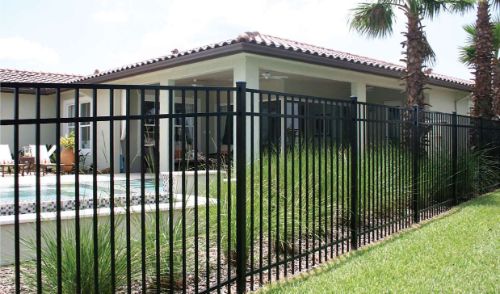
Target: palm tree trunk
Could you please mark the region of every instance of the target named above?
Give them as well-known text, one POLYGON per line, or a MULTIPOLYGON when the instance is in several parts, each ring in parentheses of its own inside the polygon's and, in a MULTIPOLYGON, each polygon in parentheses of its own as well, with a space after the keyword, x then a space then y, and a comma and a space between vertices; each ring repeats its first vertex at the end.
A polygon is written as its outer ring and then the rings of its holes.
POLYGON ((423 41, 424 37, 420 22, 420 17, 407 10, 406 15, 408 19, 406 37, 406 56, 407 72, 403 79, 406 81, 407 102, 408 106, 413 106, 417 105, 420 107, 424 107, 424 93, 423 93, 426 77, 422 70, 424 61, 425 50, 423 41))
MULTIPOLYGON (((425 104, 424 97, 424 86, 427 78, 423 72, 425 52, 425 38, 422 27, 420 23, 420 16, 407 9, 404 14, 407 16, 407 31, 405 34, 407 40, 403 43, 406 47, 406 61, 407 68, 406 75, 402 77, 406 81, 407 107, 419 106, 417 107, 422 110, 425 104)), ((403 136, 405 144, 409 147, 417 146, 418 150, 413 151, 421 155, 425 152, 426 136, 428 132, 427 128, 421 127, 413 133, 411 119, 416 119, 421 123, 425 121, 425 114, 423 111, 418 111, 418 117, 410 114, 413 112, 408 112, 403 136), (414 140, 418 140, 418 144, 414 146, 414 140)))
POLYGON ((475 84, 472 95, 473 104, 472 115, 477 118, 472 123, 477 126, 471 130, 471 145, 477 148, 481 148, 486 140, 481 135, 486 133, 478 131, 482 124, 482 119, 490 119, 493 117, 492 102, 492 81, 493 39, 493 28, 490 21, 489 8, 489 0, 480 0, 478 4, 476 24, 476 35, 474 40, 476 48, 476 53, 473 62, 474 68, 475 84))
POLYGON ((493 28, 490 21, 489 8, 489 1, 485 0, 481 0, 478 4, 476 27, 477 32, 475 37, 476 53, 474 60, 475 73, 475 86, 473 92, 473 116, 490 119, 493 115, 492 106, 492 68, 493 52, 493 28))
POLYGON ((500 62, 498 58, 493 58, 493 82, 492 86, 493 98, 493 104, 494 114, 498 117, 496 118, 500 118, 500 62))

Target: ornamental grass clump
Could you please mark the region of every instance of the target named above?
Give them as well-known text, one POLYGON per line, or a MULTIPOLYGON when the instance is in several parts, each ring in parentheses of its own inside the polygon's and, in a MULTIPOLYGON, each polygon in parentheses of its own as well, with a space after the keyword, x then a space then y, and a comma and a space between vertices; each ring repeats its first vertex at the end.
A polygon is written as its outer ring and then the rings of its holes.
MULTIPOLYGON (((183 256, 189 265, 194 258, 195 258, 190 247, 184 254, 182 245, 183 240, 182 219, 178 214, 172 221, 167 213, 161 213, 159 216, 159 236, 156 232, 156 219, 154 214, 148 214, 146 218, 146 247, 143 249, 146 250, 146 264, 147 274, 150 279, 150 283, 148 287, 153 290, 162 292, 166 291, 183 289, 183 278, 182 274, 183 264, 183 256), (160 268, 159 275, 159 282, 157 278, 157 250, 159 253, 160 268), (159 248, 157 248, 157 240, 159 240, 159 248), (173 251, 169 246, 173 245, 173 251), (159 284, 160 289, 156 289, 159 284), (172 233, 169 232, 172 227, 172 233)), ((192 209, 186 209, 186 233, 185 237, 187 242, 193 241, 192 222, 192 209)), ((142 246, 138 243, 137 246, 142 246)))
MULTIPOLYGON (((77 274, 75 234, 74 227, 69 226, 62 228, 61 237, 61 280, 63 293, 75 293, 77 274)), ((86 221, 80 223, 80 284, 82 293, 94 293, 94 247, 92 223, 86 221)), ((104 222, 99 222, 98 231, 98 249, 99 293, 113 293, 111 281, 112 272, 111 263, 111 242, 110 223, 104 222)), ((57 256, 58 250, 56 233, 43 231, 41 237, 43 247, 41 253, 43 288, 50 292, 56 290, 58 285, 57 256)), ((127 279, 127 267, 125 237, 118 231, 121 221, 117 220, 115 224, 116 232, 114 249, 115 265, 115 285, 117 289, 126 285, 127 279)), ((29 270, 21 272, 29 289, 37 290, 36 270, 29 270)), ((36 243, 31 240, 21 240, 31 250, 36 251, 36 243)), ((134 250, 131 254, 133 263, 137 260, 138 253, 134 250)), ((137 275, 137 266, 132 265, 132 278, 137 275)), ((35 268, 34 262, 29 261, 30 267, 35 268)))

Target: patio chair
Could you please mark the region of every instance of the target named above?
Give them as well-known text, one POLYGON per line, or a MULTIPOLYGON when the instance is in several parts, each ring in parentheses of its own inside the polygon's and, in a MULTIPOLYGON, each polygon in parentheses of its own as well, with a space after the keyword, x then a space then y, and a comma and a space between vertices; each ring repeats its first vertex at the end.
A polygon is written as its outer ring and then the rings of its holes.
MULTIPOLYGON (((45 145, 40 145, 38 149, 39 151, 40 149, 40 166, 42 170, 42 174, 47 174, 48 168, 52 167, 57 165, 51 161, 50 156, 55 152, 56 148, 56 146, 51 146, 53 147, 49 150, 48 151, 45 145)), ((31 154, 34 158, 36 158, 37 150, 36 145, 29 145, 30 150, 31 154)))
MULTIPOLYGON (((2 173, 2 177, 4 177, 6 168, 9 172, 15 167, 15 163, 12 157, 12 156, 9 145, 3 144, 1 145, 0 146, 0 168, 2 173)), ((24 177, 24 169, 25 165, 23 164, 19 164, 19 167, 22 174, 24 177)))

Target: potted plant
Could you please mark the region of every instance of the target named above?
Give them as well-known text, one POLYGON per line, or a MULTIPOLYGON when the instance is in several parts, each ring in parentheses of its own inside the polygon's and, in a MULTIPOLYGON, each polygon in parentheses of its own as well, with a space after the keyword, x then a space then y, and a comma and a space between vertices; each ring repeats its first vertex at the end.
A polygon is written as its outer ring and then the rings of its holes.
POLYGON ((70 172, 72 171, 75 160, 74 145, 75 141, 75 137, 73 131, 66 136, 61 137, 60 140, 60 144, 62 148, 61 153, 61 163, 63 164, 62 169, 65 172, 70 172))

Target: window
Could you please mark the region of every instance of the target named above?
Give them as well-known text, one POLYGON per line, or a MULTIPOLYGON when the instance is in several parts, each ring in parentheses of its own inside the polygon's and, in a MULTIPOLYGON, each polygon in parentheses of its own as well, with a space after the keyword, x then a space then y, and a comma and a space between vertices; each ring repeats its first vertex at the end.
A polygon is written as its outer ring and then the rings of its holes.
MULTIPOLYGON (((82 122, 79 124, 80 130, 80 148, 83 149, 90 149, 91 147, 91 123, 89 122, 82 122)), ((89 103, 82 103, 80 106, 80 117, 87 117, 91 116, 91 104, 89 103)))
MULTIPOLYGON (((155 146, 155 129, 156 127, 154 118, 149 118, 144 121, 144 142, 145 146, 155 146)), ((153 101, 145 101, 144 104, 144 109, 143 114, 148 115, 154 115, 156 110, 155 107, 155 102, 153 101)))
POLYGON ((302 105, 298 102, 286 102, 286 115, 291 115, 294 117, 289 117, 285 119, 286 131, 286 145, 291 146, 298 143, 298 139, 300 132, 301 126, 301 122, 299 117, 303 112, 302 105))
MULTIPOLYGON (((183 135, 183 118, 177 117, 175 120, 175 129, 174 129, 176 149, 179 150, 182 148, 182 143, 184 140, 188 151, 193 143, 194 125, 194 117, 185 117, 185 132, 183 135)), ((194 104, 188 103, 183 104, 181 103, 175 103, 175 113, 189 114, 194 112, 194 104)))
POLYGON ((264 148, 276 148, 279 146, 281 137, 281 118, 277 117, 276 115, 281 113, 281 105, 275 101, 266 101, 262 103, 260 111, 264 114, 262 117, 260 122, 261 126, 261 136, 260 140, 261 144, 264 148))
MULTIPOLYGON (((80 149, 91 149, 91 122, 79 122, 79 133, 80 137, 79 140, 79 145, 80 149)), ((89 117, 92 115, 91 110, 91 102, 81 102, 79 109, 79 117, 89 117)), ((67 108, 67 118, 71 118, 75 117, 75 104, 68 104, 66 110, 67 108)), ((72 133, 70 132, 75 132, 75 123, 68 123, 67 134, 72 133)))

